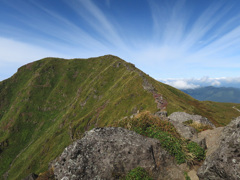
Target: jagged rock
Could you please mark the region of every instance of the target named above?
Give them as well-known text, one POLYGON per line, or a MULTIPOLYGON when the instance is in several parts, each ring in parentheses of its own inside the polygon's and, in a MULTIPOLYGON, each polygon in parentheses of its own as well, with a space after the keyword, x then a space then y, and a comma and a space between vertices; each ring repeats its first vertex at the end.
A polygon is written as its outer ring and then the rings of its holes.
POLYGON ((197 137, 197 133, 196 129, 195 129, 192 127, 186 125, 181 122, 175 121, 174 121, 170 119, 169 121, 171 122, 176 129, 179 134, 186 139, 189 139, 190 140, 197 137))
POLYGON ((223 129, 220 140, 220 144, 216 151, 214 152, 206 158, 203 165, 199 168, 198 173, 200 180, 239 180, 240 178, 240 117, 239 117, 234 120, 227 126, 223 129))
POLYGON ((117 179, 124 175, 126 175, 130 170, 139 166, 144 168, 152 175, 154 179, 184 179, 183 173, 180 169, 180 167, 176 165, 174 158, 170 156, 168 152, 161 148, 160 143, 158 140, 142 136, 134 132, 121 128, 107 127, 109 128, 96 128, 85 133, 84 137, 66 148, 59 158, 56 159, 53 163, 54 174, 57 179, 71 180, 82 179, 117 179))
POLYGON ((217 127, 219 128, 215 128, 211 130, 206 130, 199 133, 198 132, 198 136, 197 138, 193 138, 192 141, 197 142, 200 146, 201 144, 199 142, 204 139, 205 140, 207 149, 206 156, 208 156, 214 152, 215 152, 218 147, 219 147, 220 141, 220 137, 223 130, 223 127, 217 127))
MULTIPOLYGON (((187 113, 183 112, 175 112, 168 116, 169 120, 174 126, 179 134, 185 138, 190 140, 194 139, 198 139, 197 138, 198 133, 197 132, 194 128, 189 126, 183 123, 189 120, 191 120, 202 124, 209 125, 213 128, 215 128, 215 126, 206 118, 199 115, 191 115, 187 113)), ((203 142, 200 141, 196 143, 201 143, 198 145, 204 146, 203 142)))
POLYGON ((193 120, 194 121, 205 125, 209 125, 213 128, 215 128, 215 125, 210 122, 212 121, 210 121, 205 117, 203 117, 199 115, 191 115, 187 113, 183 112, 176 112, 172 113, 169 117, 172 121, 175 121, 183 123, 184 122, 189 120, 193 120))
POLYGON ((206 138, 194 138, 196 139, 192 139, 192 141, 198 143, 196 144, 200 145, 205 151, 207 148, 206 138))

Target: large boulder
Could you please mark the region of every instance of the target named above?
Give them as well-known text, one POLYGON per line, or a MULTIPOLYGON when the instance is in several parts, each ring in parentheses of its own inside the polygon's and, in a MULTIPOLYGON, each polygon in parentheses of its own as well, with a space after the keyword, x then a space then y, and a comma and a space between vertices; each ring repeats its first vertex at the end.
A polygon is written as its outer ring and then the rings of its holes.
POLYGON ((207 157, 203 164, 199 169, 198 171, 198 175, 200 180, 239 180, 240 178, 240 117, 239 117, 234 120, 227 126, 223 129, 220 140, 219 147, 211 154, 207 157))
MULTIPOLYGON (((193 115, 183 112, 175 112, 168 116, 169 120, 174 126, 179 134, 183 137, 190 140, 195 139, 196 139, 198 135, 197 130, 183 123, 190 120, 191 120, 194 122, 200 123, 202 124, 212 126, 210 127, 215 128, 215 126, 206 118, 199 115, 193 115)), ((204 140, 201 140, 200 144, 204 142, 204 140)))
POLYGON ((171 121, 175 121, 183 123, 184 122, 190 120, 194 120, 192 121, 200 123, 202 124, 212 126, 210 127, 215 128, 215 125, 205 117, 203 117, 199 115, 193 115, 183 112, 175 112, 173 113, 172 113, 169 117, 171 121))
POLYGON ((190 140, 197 137, 197 132, 195 128, 194 130, 194 128, 184 124, 182 122, 174 121, 173 122, 170 118, 170 121, 173 125, 179 134, 186 139, 190 140))
POLYGON ((224 127, 219 127, 211 130, 206 130, 199 133, 197 138, 193 138, 192 141, 196 142, 200 145, 205 149, 207 148, 206 156, 208 156, 214 152, 215 152, 218 147, 219 147, 221 134, 223 130, 224 127), (204 141, 205 139, 205 145, 198 142, 204 141))
POLYGON ((96 128, 86 132, 83 138, 75 142, 64 150, 60 157, 53 162, 53 168, 56 179, 72 180, 83 179, 117 179, 127 174, 131 170, 137 167, 142 167, 150 173, 154 179, 172 179, 176 180, 184 179, 183 173, 176 164, 174 158, 170 156, 168 152, 161 148, 161 145, 158 140, 142 136, 134 132, 121 128, 106 127, 108 128, 96 128))

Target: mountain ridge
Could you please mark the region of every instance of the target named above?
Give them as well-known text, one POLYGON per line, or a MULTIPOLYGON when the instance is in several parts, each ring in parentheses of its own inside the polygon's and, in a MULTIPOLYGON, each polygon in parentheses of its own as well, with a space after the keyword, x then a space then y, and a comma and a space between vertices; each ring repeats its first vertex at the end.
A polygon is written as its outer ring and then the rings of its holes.
POLYGON ((103 127, 107 126, 115 121, 138 112, 147 110, 152 113, 161 112, 170 114, 177 111, 181 111, 190 113, 203 115, 208 118, 217 126, 225 125, 230 122, 232 118, 239 116, 239 112, 232 108, 232 105, 240 109, 240 105, 231 103, 199 102, 188 95, 170 86, 160 83, 147 75, 133 65, 115 56, 109 55, 99 57, 86 59, 75 59, 67 60, 59 58, 45 58, 23 66, 10 78, 0 82, 0 149, 0 176, 4 175, 10 179, 20 179, 33 172, 39 173, 46 170, 49 162, 57 157, 67 145, 82 136, 84 132, 95 127, 103 127))
POLYGON ((181 90, 184 92, 188 94, 194 98, 199 100, 202 101, 207 101, 223 102, 240 103, 240 88, 228 87, 223 87, 205 86, 207 87, 202 87, 194 89, 189 89, 181 90))

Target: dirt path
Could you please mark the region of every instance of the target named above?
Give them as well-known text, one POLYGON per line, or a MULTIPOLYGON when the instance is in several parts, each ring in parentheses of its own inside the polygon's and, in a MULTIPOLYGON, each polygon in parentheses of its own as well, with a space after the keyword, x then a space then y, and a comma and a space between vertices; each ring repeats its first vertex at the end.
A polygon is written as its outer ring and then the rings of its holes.
POLYGON ((239 113, 240 111, 240 110, 234 106, 232 108, 238 111, 239 113))

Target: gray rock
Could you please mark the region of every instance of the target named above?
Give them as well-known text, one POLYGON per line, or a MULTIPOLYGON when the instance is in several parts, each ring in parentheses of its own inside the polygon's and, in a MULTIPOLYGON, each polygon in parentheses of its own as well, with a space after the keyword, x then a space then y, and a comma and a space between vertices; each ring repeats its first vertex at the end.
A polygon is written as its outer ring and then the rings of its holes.
POLYGON ((174 158, 170 156, 168 152, 161 148, 160 142, 158 140, 142 136, 134 132, 121 128, 107 127, 109 128, 96 128, 85 133, 84 137, 66 148, 59 158, 56 159, 53 163, 54 172, 56 179, 67 179, 71 180, 82 179, 117 179, 126 174, 132 169, 140 166, 144 168, 152 175, 154 179, 184 179, 183 173, 180 169, 180 167, 176 165, 174 158))
POLYGON ((198 175, 200 180, 239 180, 240 178, 240 117, 239 117, 234 120, 227 126, 224 128, 221 135, 219 147, 217 148, 215 152, 208 156, 204 162, 204 164, 200 167, 198 171, 198 175))
POLYGON ((206 138, 201 138, 203 139, 199 138, 196 138, 192 139, 192 141, 198 143, 196 144, 200 145, 205 151, 207 148, 206 138))
POLYGON ((210 121, 205 117, 203 117, 199 115, 193 115, 183 112, 175 112, 173 113, 169 116, 169 118, 172 122, 173 121, 181 122, 182 123, 189 120, 193 120, 194 121, 202 124, 209 125, 213 128, 215 128, 215 125, 210 122, 212 121, 210 121))
POLYGON ((194 138, 197 138, 197 131, 192 127, 186 125, 181 122, 176 121, 172 121, 170 118, 169 122, 170 121, 176 129, 179 134, 186 139, 189 139, 190 140, 194 138))
MULTIPOLYGON (((175 112, 168 116, 169 120, 174 126, 179 134, 183 137, 190 140, 195 139, 197 139, 198 134, 196 130, 192 127, 189 126, 183 123, 189 120, 193 120, 193 121, 207 125, 209 125, 213 128, 215 128, 215 126, 206 118, 199 115, 191 115, 187 113, 183 112, 175 112)), ((201 144, 203 143, 199 141, 200 144, 198 145, 202 145, 204 146, 204 144, 201 144)))

